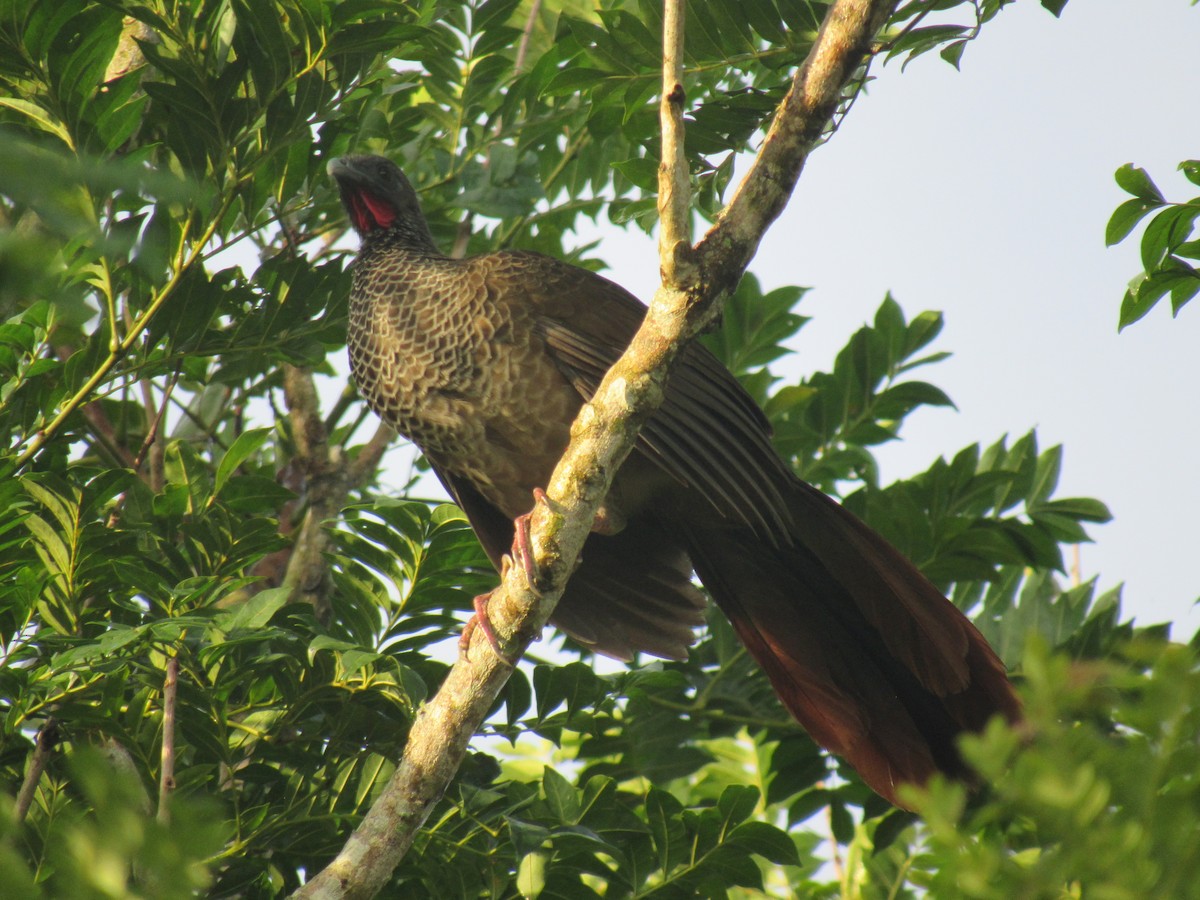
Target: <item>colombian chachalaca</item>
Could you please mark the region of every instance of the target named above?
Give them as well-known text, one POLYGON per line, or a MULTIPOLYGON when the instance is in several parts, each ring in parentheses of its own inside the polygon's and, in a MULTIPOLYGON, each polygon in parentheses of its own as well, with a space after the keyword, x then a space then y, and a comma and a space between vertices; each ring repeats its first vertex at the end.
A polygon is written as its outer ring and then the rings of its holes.
MULTIPOLYGON (((636 652, 682 659, 703 619, 704 597, 691 581, 693 570, 770 680, 780 699, 817 742, 845 758, 874 790, 895 803, 898 783, 924 781, 937 769, 959 778, 969 775, 954 743, 959 732, 980 730, 994 713, 1016 721, 1020 709, 1002 663, 970 621, 888 542, 833 500, 796 477, 773 449, 767 418, 728 370, 700 344, 686 346, 671 372, 662 406, 648 421, 613 485, 551 622, 596 652, 627 660, 636 652)), ((329 167, 362 245, 353 266, 348 343, 354 380, 376 414, 418 445, 447 489, 466 513, 490 559, 498 566, 514 539, 514 520, 530 510, 531 492, 544 486, 566 446, 575 415, 628 344, 646 313, 641 301, 597 274, 536 253, 510 250, 451 260, 436 247, 412 186, 395 165, 379 156, 336 158, 329 167)))

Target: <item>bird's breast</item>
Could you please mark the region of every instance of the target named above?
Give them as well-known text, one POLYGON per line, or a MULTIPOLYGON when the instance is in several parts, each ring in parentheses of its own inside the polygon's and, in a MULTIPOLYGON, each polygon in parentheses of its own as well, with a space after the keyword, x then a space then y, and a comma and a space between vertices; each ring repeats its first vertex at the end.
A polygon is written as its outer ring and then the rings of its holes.
POLYGON ((395 267, 356 277, 351 296, 348 344, 352 372, 361 394, 380 417, 418 445, 439 468, 467 479, 504 513, 514 516, 529 510, 532 487, 545 485, 569 438, 569 428, 582 400, 561 374, 530 323, 490 300, 486 287, 465 278, 457 282, 438 269, 428 277, 395 267))

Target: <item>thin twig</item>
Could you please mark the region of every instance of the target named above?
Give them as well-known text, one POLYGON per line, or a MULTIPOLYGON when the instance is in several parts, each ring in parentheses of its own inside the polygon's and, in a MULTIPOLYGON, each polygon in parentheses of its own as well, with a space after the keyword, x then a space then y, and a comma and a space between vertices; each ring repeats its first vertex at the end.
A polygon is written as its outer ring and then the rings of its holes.
POLYGON ((833 827, 833 804, 827 804, 825 811, 826 824, 828 829, 828 836, 830 848, 830 861, 833 866, 837 881, 845 886, 844 882, 846 872, 839 842, 833 827))
POLYGON ((461 259, 465 257, 473 230, 473 215, 469 210, 456 229, 455 239, 449 255, 453 259, 461 259))
POLYGON ((167 663, 163 694, 163 727, 157 820, 165 825, 170 819, 168 800, 176 785, 175 778, 175 733, 178 679, 180 664, 177 656, 172 656, 167 663))
POLYGON ((163 443, 161 439, 161 425, 172 394, 180 376, 180 370, 176 369, 163 393, 162 403, 157 405, 156 411, 152 393, 152 383, 146 379, 141 380, 147 413, 153 419, 134 462, 135 472, 139 469, 148 452, 149 454, 149 484, 155 492, 161 491, 165 482, 165 465, 163 443))
POLYGON ((37 734, 34 751, 32 755, 14 807, 14 820, 17 825, 23 822, 31 805, 42 775, 48 763, 51 752, 59 741, 58 725, 53 717, 48 717, 37 734))
POLYGON ((343 415, 350 409, 358 395, 352 384, 348 382, 325 419, 324 426, 327 434, 332 434, 335 430, 343 415))
POLYGON ((541 9, 541 0, 534 0, 528 14, 516 55, 514 66, 514 70, 519 73, 523 70, 532 33, 541 9))
POLYGON ((660 104, 661 158, 658 173, 658 205, 660 216, 660 233, 659 252, 663 284, 678 285, 685 273, 677 271, 682 255, 691 250, 691 202, 689 173, 686 159, 683 116, 686 96, 683 81, 684 28, 684 4, 671 1, 664 5, 662 87, 660 104))
POLYGON ((381 423, 376 431, 360 451, 348 468, 347 479, 350 485, 360 487, 366 484, 376 470, 384 454, 390 445, 396 434, 395 430, 385 423, 381 423))

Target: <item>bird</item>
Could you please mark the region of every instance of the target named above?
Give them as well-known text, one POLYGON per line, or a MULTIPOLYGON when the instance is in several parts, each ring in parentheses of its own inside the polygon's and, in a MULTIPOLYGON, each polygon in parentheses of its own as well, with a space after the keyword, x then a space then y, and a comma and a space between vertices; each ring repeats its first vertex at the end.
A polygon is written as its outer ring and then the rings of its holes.
MULTIPOLYGON (((800 479, 773 448, 769 420, 733 374, 704 346, 689 341, 670 370, 661 407, 649 418, 619 469, 550 623, 590 650, 626 661, 638 654, 685 660, 708 604, 693 572, 763 671, 783 705, 815 741, 847 761, 875 793, 901 807, 900 785, 925 783, 936 771, 970 783, 974 776, 956 748, 959 734, 981 731, 994 715, 1018 723, 1021 706, 1003 663, 971 621, 900 552, 838 502, 800 479)), ((569 443, 571 422, 633 338, 647 310, 641 300, 603 276, 543 254, 509 248, 456 260, 439 251, 412 185, 397 165, 382 156, 356 155, 334 158, 326 166, 361 245, 351 267, 347 343, 353 380, 373 412, 418 446, 455 502, 463 509, 489 558, 501 571, 523 518, 569 443)))

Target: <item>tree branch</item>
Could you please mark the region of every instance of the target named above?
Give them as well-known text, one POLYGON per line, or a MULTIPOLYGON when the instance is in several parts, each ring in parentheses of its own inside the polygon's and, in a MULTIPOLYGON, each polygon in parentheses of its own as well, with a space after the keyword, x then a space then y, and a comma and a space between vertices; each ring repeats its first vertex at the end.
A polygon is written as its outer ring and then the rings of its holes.
POLYGON ((699 268, 684 264, 692 254, 678 248, 687 246, 687 170, 682 154, 682 95, 675 99, 682 28, 682 0, 667 0, 664 33, 664 117, 663 177, 668 183, 659 203, 667 258, 663 263, 664 283, 657 291, 640 331, 572 425, 570 445, 547 485, 548 502, 536 504, 530 524, 534 558, 544 590, 540 593, 527 584, 523 566, 510 566, 487 611, 505 659, 492 652, 480 628, 468 651, 452 668, 437 695, 421 708, 412 726, 404 755, 384 791, 334 861, 294 895, 307 898, 369 898, 382 888, 454 776, 472 738, 507 679, 514 660, 543 627, 560 596, 616 470, 632 448, 640 426, 660 404, 669 365, 684 344, 716 313, 721 298, 736 285, 767 227, 783 209, 810 150, 839 104, 843 90, 896 3, 892 0, 838 0, 829 11, 807 60, 797 73, 754 164, 731 203, 696 250, 699 268))
POLYGON ((872 41, 888 20, 897 4, 894 0, 840 0, 829 9, 808 56, 796 74, 751 167, 713 227, 697 245, 696 252, 706 282, 718 293, 731 291, 753 257, 764 233, 785 208, 810 151, 819 141, 842 100, 844 89, 869 53, 872 41))
POLYGON ((58 725, 54 718, 48 717, 36 737, 34 751, 30 759, 27 770, 16 800, 13 816, 15 823, 19 824, 24 821, 32 802, 42 775, 49 760, 50 754, 59 740, 58 725))
POLYGON ((329 592, 330 582, 328 566, 324 554, 329 541, 325 523, 336 516, 344 504, 348 489, 345 467, 341 463, 339 448, 330 447, 324 423, 321 417, 316 387, 310 370, 288 365, 284 369, 284 391, 291 418, 293 438, 307 506, 303 521, 296 536, 287 565, 283 585, 292 590, 295 600, 310 602, 319 621, 327 620, 330 610, 329 592))
POLYGON ((691 210, 690 173, 686 162, 683 117, 686 96, 683 81, 684 27, 684 5, 673 0, 664 6, 662 92, 660 103, 661 157, 658 174, 660 229, 659 251, 661 280, 663 284, 678 285, 683 277, 692 277, 694 273, 681 271, 684 256, 691 251, 691 210))
POLYGON ((169 819, 169 797, 175 786, 175 730, 178 682, 180 664, 177 656, 172 656, 167 663, 163 694, 163 728, 161 752, 161 765, 158 800, 157 818, 160 823, 167 823, 169 819))
POLYGON ((378 467, 382 458, 397 433, 391 426, 381 422, 376 431, 348 466, 347 479, 350 487, 361 487, 366 484, 378 467))

